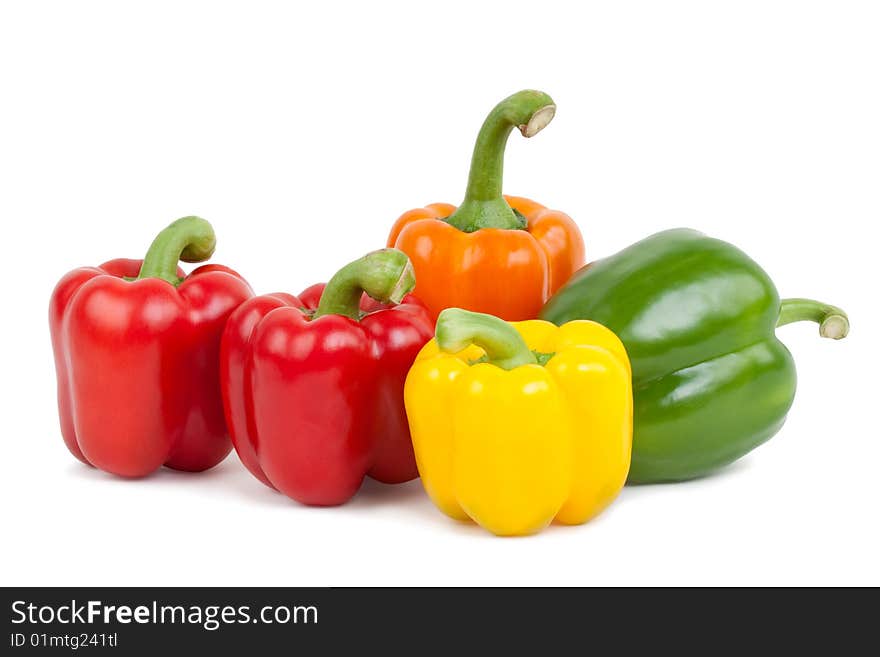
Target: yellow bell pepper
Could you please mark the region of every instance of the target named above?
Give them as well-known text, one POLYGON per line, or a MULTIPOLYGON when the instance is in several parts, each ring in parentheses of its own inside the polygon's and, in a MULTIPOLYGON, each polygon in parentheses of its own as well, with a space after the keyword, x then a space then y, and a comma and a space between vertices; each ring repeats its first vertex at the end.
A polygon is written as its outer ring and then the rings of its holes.
POLYGON ((593 321, 573 321, 558 327, 541 319, 507 323, 493 316, 448 308, 438 318, 436 336, 419 353, 405 383, 405 400, 417 464, 424 487, 435 504, 451 518, 470 519, 497 535, 523 535, 535 533, 551 523, 580 524, 600 513, 620 492, 629 471, 632 436, 632 394, 630 365, 623 345, 613 332, 593 321))

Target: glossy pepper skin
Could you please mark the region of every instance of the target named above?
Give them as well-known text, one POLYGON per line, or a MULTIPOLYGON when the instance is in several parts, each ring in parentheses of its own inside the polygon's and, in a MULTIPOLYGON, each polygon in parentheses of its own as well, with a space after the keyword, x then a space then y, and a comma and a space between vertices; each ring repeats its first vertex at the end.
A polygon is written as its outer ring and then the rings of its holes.
POLYGON ((220 336, 228 316, 253 293, 247 283, 233 270, 217 265, 203 265, 186 277, 177 267, 178 258, 191 262, 206 260, 214 252, 214 232, 205 220, 190 216, 172 224, 156 238, 144 261, 120 259, 70 272, 57 284, 50 302, 50 326, 57 373, 59 415, 65 444, 78 460, 123 477, 144 477, 164 465, 178 470, 203 471, 222 461, 231 449, 223 415, 218 376, 220 336))
POLYGON ((574 321, 559 327, 537 320, 508 324, 494 317, 448 308, 438 318, 436 338, 424 346, 406 380, 405 397, 418 467, 425 489, 437 507, 453 519, 471 519, 496 535, 525 535, 539 531, 554 520, 562 524, 581 524, 601 512, 616 496, 626 481, 630 460, 632 428, 631 374, 624 346, 611 331, 594 322, 574 321))
POLYGON ((539 91, 522 91, 500 102, 487 117, 475 145, 466 195, 460 207, 440 202, 404 213, 393 226, 387 244, 405 252, 411 258, 418 282, 416 293, 435 316, 446 307, 457 307, 495 315, 507 320, 522 320, 536 317, 543 304, 584 262, 584 243, 578 228, 567 215, 521 197, 502 196, 503 157, 507 139, 514 126, 526 137, 532 137, 547 125, 556 113, 551 97, 539 91))
POLYGON ((414 283, 411 267, 404 253, 390 249, 372 253, 340 270, 325 287, 313 285, 298 298, 284 293, 256 297, 242 305, 230 318, 222 340, 220 377, 226 415, 236 451, 247 468, 265 484, 304 504, 325 506, 343 504, 355 494, 366 475, 386 483, 402 483, 418 476, 403 404, 403 382, 415 356, 434 331, 429 314, 416 298, 408 294, 414 283), (378 300, 362 299, 364 292, 378 300))
POLYGON ((795 365, 789 350, 775 337, 775 326, 806 319, 819 322, 821 335, 839 340, 848 332, 848 318, 840 309, 806 299, 781 300, 769 276, 743 252, 729 244, 688 229, 675 229, 653 235, 608 258, 586 266, 549 301, 540 316, 559 325, 575 319, 592 319, 610 328, 621 338, 631 359, 634 382, 634 439, 630 483, 644 483, 685 480, 704 475, 736 460, 773 436, 781 428, 794 397, 796 385, 795 365))

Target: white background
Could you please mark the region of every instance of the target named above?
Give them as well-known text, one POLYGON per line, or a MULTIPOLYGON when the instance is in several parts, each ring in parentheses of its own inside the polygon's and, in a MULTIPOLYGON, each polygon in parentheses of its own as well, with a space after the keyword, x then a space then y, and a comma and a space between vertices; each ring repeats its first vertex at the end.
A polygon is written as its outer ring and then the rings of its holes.
POLYGON ((877 224, 880 213, 880 24, 876 2, 479 2, 407 3, 160 2, 6 2, 0 10, 0 223, 2 227, 2 416, 0 581, 4 584, 249 585, 473 584, 880 584, 878 525, 878 327, 877 224), (787 424, 773 440, 719 475, 687 484, 628 488, 604 515, 581 528, 554 527, 534 538, 502 540, 439 514, 416 482, 394 488, 368 482, 353 503, 330 510, 301 507, 264 487, 231 457, 215 470, 196 476, 164 471, 142 481, 123 481, 87 468, 68 455, 58 431, 46 311, 53 283, 69 269, 119 256, 140 257, 159 228, 192 212, 212 221, 220 238, 215 260, 239 269, 259 292, 299 290, 368 250, 383 246, 389 227, 401 211, 437 200, 461 201, 473 139, 483 117, 498 100, 522 87, 546 90, 559 105, 556 120, 532 141, 511 135, 504 188, 570 213, 584 231, 589 259, 607 255, 656 230, 692 226, 741 246, 769 271, 783 296, 812 296, 847 308, 854 328, 846 341, 821 340, 813 324, 789 325, 778 332, 799 363, 799 391, 787 424))

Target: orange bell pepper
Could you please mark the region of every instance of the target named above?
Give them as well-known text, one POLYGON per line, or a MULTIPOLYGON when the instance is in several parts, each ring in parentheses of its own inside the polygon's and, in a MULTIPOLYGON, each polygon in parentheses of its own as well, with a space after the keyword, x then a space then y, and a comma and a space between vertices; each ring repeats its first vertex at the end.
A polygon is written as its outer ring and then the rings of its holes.
POLYGON ((406 212, 394 223, 387 244, 406 253, 411 260, 417 280, 416 293, 435 317, 445 308, 458 307, 515 321, 535 318, 545 301, 584 264, 584 243, 578 228, 569 216, 525 198, 502 195, 503 157, 508 136, 516 126, 525 137, 533 137, 551 121, 556 107, 549 95, 536 91, 521 91, 500 102, 485 120, 475 145, 465 199, 459 207, 444 203, 436 203, 406 212))

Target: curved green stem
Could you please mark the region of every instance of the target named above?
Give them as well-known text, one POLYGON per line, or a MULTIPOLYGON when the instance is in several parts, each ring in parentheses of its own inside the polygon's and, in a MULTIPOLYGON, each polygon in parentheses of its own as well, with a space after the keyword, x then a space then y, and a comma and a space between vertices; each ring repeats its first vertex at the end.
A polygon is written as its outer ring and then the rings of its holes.
POLYGON ((523 90, 501 101, 488 115, 478 135, 473 153, 467 189, 464 200, 460 206, 446 221, 463 232, 472 232, 484 228, 525 229, 524 220, 512 210, 502 196, 503 162, 506 143, 513 128, 517 126, 524 137, 532 137, 545 127, 554 117, 556 108, 550 96, 540 91, 523 90))
POLYGON ((818 323, 820 336, 835 339, 842 339, 849 333, 849 321, 845 312, 840 308, 814 300, 799 298, 782 299, 777 326, 781 326, 798 321, 812 321, 818 323))
POLYGON ((436 326, 436 340, 441 350, 451 353, 457 353, 474 343, 485 351, 489 363, 507 370, 523 365, 537 363, 537 358, 527 345, 522 337, 511 324, 492 315, 467 311, 459 308, 448 308, 440 313, 436 326))
POLYGON ((159 233, 152 243, 145 257, 137 278, 159 278, 177 286, 181 281, 177 274, 178 261, 191 262, 200 262, 212 257, 216 244, 216 237, 210 223, 203 219, 195 216, 188 216, 175 221, 159 233))
POLYGON ((389 248, 372 252, 350 263, 337 272, 329 281, 322 294, 314 318, 329 314, 342 315, 357 321, 360 317, 360 301, 364 291, 375 300, 385 303, 400 303, 403 299, 415 286, 415 276, 409 258, 401 251, 389 248))

